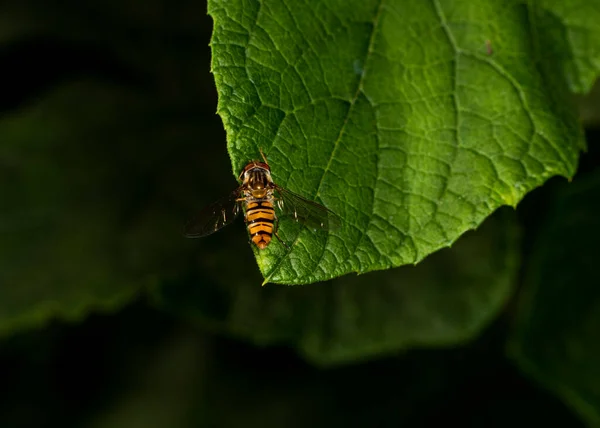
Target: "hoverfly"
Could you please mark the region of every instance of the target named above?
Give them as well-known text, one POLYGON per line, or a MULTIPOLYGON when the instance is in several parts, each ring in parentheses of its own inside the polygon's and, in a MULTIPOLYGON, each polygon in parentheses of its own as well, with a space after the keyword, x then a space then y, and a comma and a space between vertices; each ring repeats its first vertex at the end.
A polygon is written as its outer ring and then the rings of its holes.
POLYGON ((207 206, 194 218, 185 225, 184 236, 191 238, 203 237, 213 233, 234 221, 243 210, 245 217, 245 222, 252 241, 260 250, 265 249, 271 241, 273 234, 287 248, 289 248, 278 235, 279 218, 275 211, 276 206, 281 216, 289 216, 295 221, 303 223, 307 226, 323 230, 331 229, 339 226, 340 220, 336 214, 318 203, 306 199, 294 193, 279 186, 272 181, 270 168, 264 155, 260 150, 264 162, 251 161, 243 169, 238 178, 242 184, 228 195, 207 206))

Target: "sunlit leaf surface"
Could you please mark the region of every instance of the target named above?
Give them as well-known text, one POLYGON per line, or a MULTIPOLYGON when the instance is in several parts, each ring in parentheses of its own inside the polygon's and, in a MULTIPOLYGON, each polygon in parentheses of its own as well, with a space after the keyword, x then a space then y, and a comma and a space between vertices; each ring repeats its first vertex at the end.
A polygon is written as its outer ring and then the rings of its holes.
POLYGON ((534 6, 524 2, 416 0, 396 1, 361 0, 337 1, 238 0, 225 2, 209 0, 209 11, 215 22, 212 44, 213 68, 219 94, 219 112, 225 125, 234 172, 238 173, 245 163, 259 156, 259 147, 268 154, 276 181, 292 190, 326 205, 345 220, 344 227, 327 235, 281 223, 282 236, 293 245, 291 252, 275 244, 256 256, 266 281, 290 284, 309 283, 353 272, 361 273, 416 263, 431 253, 450 244, 466 231, 475 228, 500 205, 516 205, 526 193, 555 175, 572 177, 583 141, 578 122, 567 100, 567 91, 588 88, 598 68, 598 48, 578 39, 570 45, 565 30, 571 23, 585 39, 599 32, 592 24, 593 8, 583 7, 574 11, 549 2, 534 6), (584 62, 583 52, 597 59, 584 62))

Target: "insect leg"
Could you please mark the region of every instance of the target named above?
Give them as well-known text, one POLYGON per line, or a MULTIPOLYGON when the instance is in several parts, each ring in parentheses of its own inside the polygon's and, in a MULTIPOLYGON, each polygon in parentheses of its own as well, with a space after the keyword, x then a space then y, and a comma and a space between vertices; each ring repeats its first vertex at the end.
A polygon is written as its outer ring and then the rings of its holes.
POLYGON ((277 206, 280 210, 283 210, 284 206, 284 204, 283 199, 279 198, 273 198, 277 206))
POLYGON ((273 233, 281 243, 287 250, 290 250, 290 248, 282 239, 278 233, 279 221, 277 218, 277 222, 273 230, 273 233))

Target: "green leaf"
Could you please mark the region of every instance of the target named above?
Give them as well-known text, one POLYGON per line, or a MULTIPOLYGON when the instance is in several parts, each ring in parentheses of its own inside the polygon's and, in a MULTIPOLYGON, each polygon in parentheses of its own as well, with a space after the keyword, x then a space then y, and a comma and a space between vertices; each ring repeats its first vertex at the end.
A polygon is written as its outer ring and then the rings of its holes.
POLYGON ((361 273, 420 262, 429 254, 452 244, 461 234, 476 227, 500 205, 515 206, 525 194, 554 175, 573 176, 584 140, 568 92, 587 90, 598 73, 600 58, 597 18, 600 3, 595 0, 575 9, 574 2, 552 2, 442 1, 310 0, 298 3, 279 0, 210 2, 208 9, 215 23, 212 42, 213 70, 219 94, 218 112, 224 122, 233 169, 236 176, 248 161, 259 158, 259 149, 266 151, 276 182, 310 199, 318 200, 343 218, 343 228, 322 234, 282 221, 281 236, 293 246, 289 252, 276 242, 255 256, 267 282, 298 284, 325 280, 351 272, 361 273))
MULTIPOLYGON (((518 258, 519 242, 514 212, 502 210, 487 220, 478 230, 467 233, 450 249, 446 249, 430 256, 422 264, 356 276, 347 276, 326 282, 291 288, 274 285, 260 286, 260 278, 253 267, 250 255, 232 260, 226 254, 239 253, 231 247, 217 248, 201 257, 197 275, 162 284, 155 295, 160 305, 174 313, 181 313, 221 331, 262 345, 283 344, 294 347, 312 361, 321 365, 334 365, 417 347, 450 345, 468 340, 479 333, 499 312, 513 289, 519 264, 518 258), (213 280, 206 275, 209 266, 215 272, 213 280), (248 273, 240 278, 239 271, 248 273), (237 269, 230 268, 234 262, 237 269)), ((244 243, 238 245, 241 254, 244 243)))
POLYGON ((550 53, 560 71, 559 75, 564 76, 572 92, 579 93, 585 93, 591 90, 600 70, 600 64, 598 60, 600 56, 600 25, 600 5, 597 0, 591 1, 565 0, 541 0, 537 2, 537 20, 544 49, 549 49, 546 54, 550 53))
POLYGON ((549 220, 542 229, 534 246, 532 261, 528 265, 527 274, 518 305, 513 334, 509 346, 509 353, 522 369, 558 395, 575 409, 592 426, 600 425, 600 294, 598 268, 598 243, 600 239, 600 174, 597 170, 593 175, 575 179, 572 185, 562 187, 549 210, 549 220))

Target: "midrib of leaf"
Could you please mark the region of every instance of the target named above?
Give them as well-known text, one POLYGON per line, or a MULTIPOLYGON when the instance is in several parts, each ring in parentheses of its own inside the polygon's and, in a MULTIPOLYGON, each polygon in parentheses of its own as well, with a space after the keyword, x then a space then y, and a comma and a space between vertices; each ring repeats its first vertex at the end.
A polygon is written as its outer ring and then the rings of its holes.
MULTIPOLYGON (((312 199, 314 200, 319 197, 319 193, 326 175, 329 170, 339 145, 340 141, 344 135, 347 124, 358 98, 361 93, 368 99, 363 90, 363 83, 368 70, 369 61, 373 51, 373 46, 379 25, 381 15, 384 8, 385 0, 380 0, 373 21, 373 27, 370 35, 365 58, 363 70, 354 95, 349 104, 348 110, 335 142, 327 164, 321 176, 318 186, 312 199)), ((291 245, 279 259, 271 271, 266 275, 262 285, 267 284, 272 277, 278 272, 283 262, 290 254, 297 242, 303 230, 302 228, 296 235, 291 245)), ((344 260, 341 264, 346 263, 360 245, 371 223, 373 214, 374 200, 371 204, 371 214, 366 228, 362 231, 361 236, 354 248, 344 260)), ((328 234, 326 243, 319 257, 315 267, 320 264, 327 249, 327 244, 329 240, 328 234)), ((378 135, 376 140, 379 141, 378 135)))

